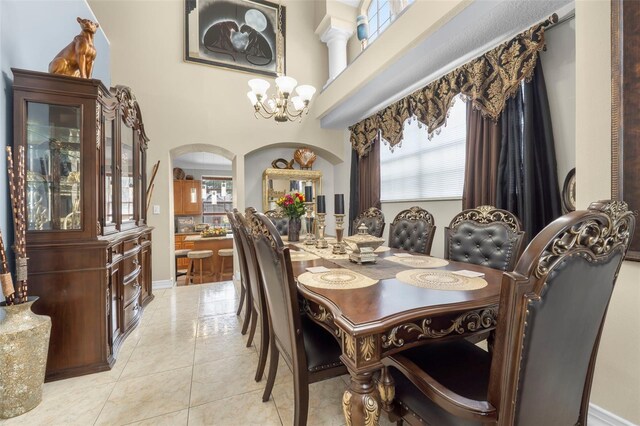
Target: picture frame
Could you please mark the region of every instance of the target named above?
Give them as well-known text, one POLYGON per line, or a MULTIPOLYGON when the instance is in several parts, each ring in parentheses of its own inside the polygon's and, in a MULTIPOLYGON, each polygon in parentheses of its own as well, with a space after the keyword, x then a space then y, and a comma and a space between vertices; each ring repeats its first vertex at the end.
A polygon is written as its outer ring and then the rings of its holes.
POLYGON ((232 70, 274 77, 280 72, 285 75, 286 39, 286 7, 264 0, 185 0, 184 31, 184 61, 232 70), (282 25, 282 45, 278 46, 277 40, 278 22, 282 25), (278 58, 282 58, 281 71, 278 65, 278 58))
MULTIPOLYGON (((630 209, 636 213, 637 221, 640 221, 640 82, 640 2, 632 1, 612 0, 611 5, 611 64, 612 74, 611 78, 612 100, 611 110, 612 154, 612 173, 611 177, 612 199, 622 200, 628 203, 630 209)), ((636 231, 626 256, 627 260, 640 261, 640 229, 636 231)))

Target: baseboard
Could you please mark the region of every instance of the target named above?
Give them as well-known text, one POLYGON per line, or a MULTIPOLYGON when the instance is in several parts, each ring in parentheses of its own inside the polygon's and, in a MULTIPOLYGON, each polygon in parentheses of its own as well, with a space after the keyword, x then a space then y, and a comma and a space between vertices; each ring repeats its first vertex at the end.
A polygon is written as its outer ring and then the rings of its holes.
POLYGON ((152 283, 152 287, 154 290, 171 288, 175 285, 174 284, 173 280, 169 279, 170 280, 163 280, 153 281, 152 283))
POLYGON ((592 403, 590 403, 588 418, 588 426, 634 426, 634 424, 592 403))

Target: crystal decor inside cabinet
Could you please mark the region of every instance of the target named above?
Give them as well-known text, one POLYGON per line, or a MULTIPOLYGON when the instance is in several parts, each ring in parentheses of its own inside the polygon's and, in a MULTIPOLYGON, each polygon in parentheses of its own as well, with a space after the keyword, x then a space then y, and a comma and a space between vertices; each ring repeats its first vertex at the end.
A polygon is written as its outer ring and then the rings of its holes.
POLYGON ((133 136, 135 131, 130 128, 123 126, 121 133, 121 206, 122 222, 127 222, 135 220, 134 209, 134 195, 135 191, 134 184, 134 140, 133 136))
POLYGON ((27 146, 26 156, 27 180, 26 194, 28 225, 28 231, 65 230, 78 230, 82 228, 82 212, 81 205, 82 179, 81 166, 82 162, 81 137, 81 111, 79 107, 27 102, 26 142, 27 146))

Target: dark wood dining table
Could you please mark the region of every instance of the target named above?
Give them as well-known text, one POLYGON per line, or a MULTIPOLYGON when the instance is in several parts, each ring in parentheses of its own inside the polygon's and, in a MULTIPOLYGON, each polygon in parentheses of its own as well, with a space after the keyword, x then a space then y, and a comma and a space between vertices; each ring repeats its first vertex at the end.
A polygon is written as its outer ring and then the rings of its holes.
MULTIPOLYGON (((343 396, 342 403, 347 425, 377 425, 382 406, 388 407, 393 398, 393 387, 388 383, 376 382, 373 375, 383 367, 381 360, 390 355, 419 345, 443 339, 465 338, 492 330, 496 326, 498 304, 503 271, 466 263, 450 261, 447 265, 432 270, 467 270, 482 272, 487 283, 485 287, 474 290, 434 290, 403 283, 396 278, 382 279, 375 285, 352 289, 332 289, 307 286, 298 282, 299 293, 302 297, 305 311, 312 319, 334 334, 341 345, 342 351, 341 360, 346 365, 351 376, 350 384, 343 396)), ((321 258, 314 260, 292 262, 294 276, 298 277, 309 267, 346 268, 361 273, 368 267, 373 273, 378 264, 358 265, 321 258)), ((403 250, 391 249, 378 255, 381 260, 403 250)), ((301 249, 293 245, 288 245, 292 251, 301 249)))

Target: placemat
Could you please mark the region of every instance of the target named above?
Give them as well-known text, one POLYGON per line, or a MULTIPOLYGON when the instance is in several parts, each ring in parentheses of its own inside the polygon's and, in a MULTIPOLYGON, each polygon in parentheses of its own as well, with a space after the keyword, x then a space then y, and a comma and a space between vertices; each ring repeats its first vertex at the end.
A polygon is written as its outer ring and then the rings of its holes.
POLYGON ((436 268, 445 266, 449 264, 448 261, 443 259, 425 256, 400 257, 394 256, 389 256, 384 259, 407 266, 413 268, 436 268))
POLYGON ((314 273, 306 272, 298 276, 298 282, 307 286, 328 289, 353 289, 367 287, 379 282, 356 272, 340 268, 337 269, 332 269, 327 272, 312 274, 314 273))
POLYGON ((488 285, 487 281, 482 278, 469 278, 453 274, 447 271, 437 271, 426 269, 412 269, 398 272, 396 278, 401 282, 423 288, 438 290, 457 290, 459 291, 480 289, 488 285))
POLYGON ((291 262, 295 262, 308 261, 320 259, 320 257, 312 253, 311 253, 304 251, 290 251, 291 262))

